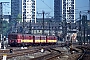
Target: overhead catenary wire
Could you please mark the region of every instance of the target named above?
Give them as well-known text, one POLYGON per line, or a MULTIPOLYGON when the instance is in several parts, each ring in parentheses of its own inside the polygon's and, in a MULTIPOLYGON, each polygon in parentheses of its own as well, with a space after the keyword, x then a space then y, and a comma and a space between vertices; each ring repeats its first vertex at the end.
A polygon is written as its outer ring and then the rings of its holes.
POLYGON ((81 7, 75 7, 78 8, 88 8, 90 6, 83 6, 81 7))
POLYGON ((42 0, 41 0, 47 7, 53 11, 53 9, 47 4, 42 0))
MULTIPOLYGON (((53 9, 47 4, 42 0, 40 1, 43 2, 49 9, 53 11, 53 9)), ((49 16, 50 12, 46 12, 48 13, 45 13, 45 15, 48 14, 49 16)), ((42 13, 39 13, 37 12, 38 15, 42 15, 42 13)), ((38 10, 40 9, 38 8, 37 8, 38 10)), ((45 9, 44 7, 43 9, 45 9)))
MULTIPOLYGON (((52 10, 51 12, 54 12, 52 8, 46 3, 45 2, 44 0, 41 0, 48 8, 52 10)), ((79 9, 80 8, 85 8, 90 6, 84 6, 80 7, 75 7, 79 9)), ((76 13, 74 14, 79 14, 80 11, 78 10, 74 12, 76 13)), ((82 13, 84 13, 83 11, 82 13)))

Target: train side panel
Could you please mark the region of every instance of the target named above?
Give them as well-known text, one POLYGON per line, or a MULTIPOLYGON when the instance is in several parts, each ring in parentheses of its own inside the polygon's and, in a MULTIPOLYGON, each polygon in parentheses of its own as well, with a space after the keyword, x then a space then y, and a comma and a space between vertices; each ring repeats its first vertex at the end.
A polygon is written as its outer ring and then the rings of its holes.
POLYGON ((34 38, 34 45, 38 45, 36 46, 40 45, 41 40, 40 39, 40 35, 35 35, 34 38))
POLYGON ((46 36, 40 36, 40 40, 42 41, 39 42, 43 43, 46 43, 46 36))
POLYGON ((22 45, 24 42, 24 45, 29 45, 33 44, 33 35, 25 34, 24 34, 22 40, 21 41, 22 45))
POLYGON ((47 36, 47 43, 50 44, 56 44, 57 42, 57 40, 56 36, 47 36))
POLYGON ((33 45, 39 45, 52 44, 56 44, 57 43, 57 39, 56 36, 49 36, 41 35, 37 35, 23 34, 9 34, 8 37, 8 41, 10 46, 22 46, 24 43, 25 46, 30 45, 28 46, 33 45))

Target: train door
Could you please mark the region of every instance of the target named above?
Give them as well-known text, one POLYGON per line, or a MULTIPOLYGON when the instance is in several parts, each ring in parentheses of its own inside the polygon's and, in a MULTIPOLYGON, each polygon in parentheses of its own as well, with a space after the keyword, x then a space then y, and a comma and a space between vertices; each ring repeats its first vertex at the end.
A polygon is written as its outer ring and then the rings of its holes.
POLYGON ((40 41, 41 39, 40 43, 44 45, 46 42, 46 36, 41 36, 40 39, 41 37, 40 41))
POLYGON ((35 36, 35 44, 39 45, 41 41, 40 38, 40 36, 35 36))
POLYGON ((57 41, 56 37, 54 36, 47 36, 47 43, 51 44, 55 44, 57 41))

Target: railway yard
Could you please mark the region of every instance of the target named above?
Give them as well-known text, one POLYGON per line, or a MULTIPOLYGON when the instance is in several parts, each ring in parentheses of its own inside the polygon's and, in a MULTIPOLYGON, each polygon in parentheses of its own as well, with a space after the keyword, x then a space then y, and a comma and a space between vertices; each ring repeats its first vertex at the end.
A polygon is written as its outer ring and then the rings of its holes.
POLYGON ((87 2, 84 0, 83 1, 77 0, 77 2, 74 0, 5 0, 0 0, 0 60, 90 60, 90 0, 87 0, 87 2))
POLYGON ((30 47, 32 46, 26 47, 8 47, 5 49, 0 49, 0 60, 4 59, 5 56, 6 58, 6 60, 90 60, 90 45, 77 45, 73 46, 73 48, 72 49, 68 47, 63 45, 64 46, 60 45, 50 45, 48 46, 36 46, 30 47))

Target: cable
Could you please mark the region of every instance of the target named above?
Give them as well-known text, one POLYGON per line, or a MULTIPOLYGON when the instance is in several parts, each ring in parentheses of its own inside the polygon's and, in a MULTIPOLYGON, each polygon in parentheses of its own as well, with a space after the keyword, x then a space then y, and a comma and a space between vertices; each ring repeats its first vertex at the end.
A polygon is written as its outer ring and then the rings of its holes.
POLYGON ((49 6, 42 0, 41 0, 47 7, 53 11, 53 9, 49 6))
POLYGON ((86 8, 90 6, 84 6, 82 7, 75 7, 78 8, 86 8))

